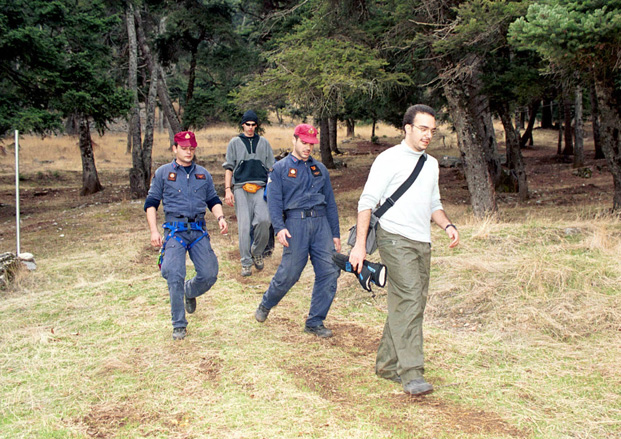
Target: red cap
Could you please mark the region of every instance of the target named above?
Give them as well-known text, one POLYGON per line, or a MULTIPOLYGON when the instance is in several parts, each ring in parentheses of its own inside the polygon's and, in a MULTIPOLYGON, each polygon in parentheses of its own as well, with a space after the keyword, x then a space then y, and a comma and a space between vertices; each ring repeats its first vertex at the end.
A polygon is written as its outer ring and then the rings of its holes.
POLYGON ((178 133, 174 137, 174 141, 180 146, 186 147, 188 146, 193 147, 197 146, 196 138, 194 133, 190 131, 183 131, 178 133))
POLYGON ((301 139, 303 142, 307 143, 316 144, 320 142, 317 138, 317 131, 312 125, 308 124, 301 124, 296 126, 294 133, 294 135, 301 139))

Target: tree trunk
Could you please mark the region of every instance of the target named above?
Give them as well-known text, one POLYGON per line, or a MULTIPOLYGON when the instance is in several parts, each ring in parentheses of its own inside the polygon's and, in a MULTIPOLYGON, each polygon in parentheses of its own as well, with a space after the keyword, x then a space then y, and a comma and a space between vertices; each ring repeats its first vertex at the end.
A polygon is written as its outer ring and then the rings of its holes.
POLYGON ((444 85, 444 89, 449 105, 450 111, 457 133, 458 141, 472 205, 474 215, 479 218, 496 214, 497 210, 494 182, 489 169, 483 144, 488 140, 481 137, 482 129, 477 129, 482 120, 476 116, 480 109, 472 106, 471 101, 473 95, 472 91, 480 91, 469 89, 465 81, 454 81, 448 80, 444 85))
POLYGON ((376 133, 375 135, 376 127, 376 119, 374 118, 373 117, 372 124, 371 141, 374 142, 376 141, 376 133))
POLYGON ((131 120, 131 116, 127 121, 127 133, 126 150, 126 154, 131 154, 132 143, 132 139, 131 120))
POLYGON ((552 104, 552 100, 545 98, 547 99, 543 99, 542 111, 541 126, 542 129, 549 129, 553 128, 553 121, 552 104))
POLYGON ((349 138, 353 138, 355 135, 355 120, 351 118, 350 118, 345 119, 345 120, 347 132, 346 130, 346 136, 349 138))
POLYGON ((149 89, 146 112, 146 116, 145 135, 142 147, 141 156, 141 163, 143 178, 144 195, 146 196, 150 187, 152 154, 154 137, 155 115, 155 111, 157 96, 157 90, 158 74, 157 70, 151 71, 151 81, 149 89))
POLYGON ((74 135, 78 135, 79 134, 79 130, 77 116, 74 114, 72 114, 67 117, 65 121, 64 126, 65 133, 72 136, 74 135))
MULTIPOLYGON (((130 114, 128 131, 131 133, 131 142, 128 141, 128 146, 131 145, 132 151, 137 148, 140 149, 142 142, 139 99, 138 98, 137 74, 138 54, 135 23, 133 5, 128 1, 128 9, 126 12, 126 24, 128 36, 128 47, 129 62, 128 71, 128 87, 133 95, 133 105, 130 114)), ((131 177, 130 179, 130 187, 131 185, 131 177)))
POLYGON ((583 97, 582 89, 582 85, 577 85, 575 92, 575 134, 574 132, 575 138, 574 156, 573 167, 576 168, 584 167, 583 129, 583 122, 582 118, 583 112, 583 105, 582 101, 583 97))
POLYGON ((170 128, 175 133, 182 131, 182 126, 178 116, 174 108, 165 80, 165 73, 158 61, 156 63, 151 55, 150 49, 147 43, 143 28, 141 24, 141 19, 139 11, 135 11, 134 14, 138 39, 141 49, 149 70, 152 71, 155 63, 159 75, 157 83, 157 92, 161 107, 164 112, 170 128))
POLYGON ((571 106, 571 102, 568 96, 564 100, 564 104, 563 108, 564 112, 564 124, 565 122, 564 137, 565 145, 563 151, 563 155, 568 156, 573 154, 573 146, 572 125, 571 106))
POLYGON ((601 121, 601 136, 602 148, 610 171, 613 177, 614 188, 613 211, 618 210, 621 206, 621 114, 618 112, 621 107, 621 102, 617 101, 614 79, 609 79, 609 76, 604 78, 598 78, 595 83, 596 92, 601 121))
MULTIPOLYGON (((198 46, 199 46, 200 42, 204 40, 205 36, 205 29, 203 28, 199 37, 193 45, 191 52, 190 66, 188 76, 188 83, 186 92, 185 107, 187 108, 191 101, 192 101, 195 87, 198 46)), ((184 122, 183 127, 184 130, 188 130, 189 126, 184 122)), ((179 108, 179 113, 182 114, 182 110, 183 109, 179 108)))
POLYGON ((521 113, 523 112, 520 109, 516 108, 514 115, 515 124, 515 128, 516 128, 518 132, 522 130, 523 129, 521 113))
POLYGON ((499 110, 499 114, 505 131, 507 164, 511 177, 515 180, 517 187, 517 191, 520 201, 525 201, 529 198, 527 178, 522 153, 520 147, 520 136, 518 131, 513 125, 511 121, 511 114, 509 109, 505 104, 499 110))
POLYGON ((601 142, 600 129, 600 120, 599 107, 597 98, 596 93, 595 86, 591 83, 590 92, 591 111, 592 121, 592 129, 594 142, 595 154, 595 159, 600 159, 605 158, 602 148, 601 142))
POLYGON ((525 131, 521 137, 519 142, 520 148, 524 148, 528 143, 531 147, 533 144, 533 135, 532 135, 536 119, 536 115, 540 104, 538 100, 534 100, 529 106, 529 111, 530 115, 527 127, 525 131))
POLYGON ((324 165, 329 169, 335 169, 335 166, 330 147, 329 138, 329 125, 328 118, 325 117, 320 119, 320 146, 321 160, 324 165))
POLYGON ((558 156, 562 155, 562 150, 563 128, 563 119, 562 115, 561 108, 563 108, 563 102, 562 99, 560 103, 559 101, 559 109, 558 118, 559 116, 558 124, 558 128, 557 149, 557 154, 558 156))
POLYGON ((146 197, 149 189, 151 177, 151 165, 154 133, 155 111, 157 95, 158 69, 156 61, 151 72, 149 90, 146 104, 146 113, 145 136, 142 144, 134 145, 132 152, 132 160, 133 166, 130 172, 130 188, 132 197, 136 199, 146 197))
POLYGON ((338 147, 337 138, 337 116, 333 116, 328 118, 329 122, 329 138, 330 148, 333 154, 342 154, 338 147))
POLYGON ((102 190, 103 188, 99 180, 97 171, 96 169, 88 118, 81 115, 79 117, 79 147, 81 155, 82 165, 82 188, 80 192, 81 196, 93 194, 102 190))

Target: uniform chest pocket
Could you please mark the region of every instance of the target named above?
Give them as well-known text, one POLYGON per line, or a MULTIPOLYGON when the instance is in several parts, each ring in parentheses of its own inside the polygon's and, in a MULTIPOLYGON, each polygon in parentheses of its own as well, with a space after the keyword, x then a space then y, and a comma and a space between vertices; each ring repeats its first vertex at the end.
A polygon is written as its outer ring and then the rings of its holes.
POLYGON ((207 190, 208 186, 206 180, 196 180, 196 181, 192 183, 191 191, 193 195, 199 199, 204 200, 206 199, 207 195, 207 190))
POLYGON ((172 197, 177 196, 182 192, 182 186, 185 182, 180 181, 179 175, 177 175, 176 180, 165 180, 164 185, 164 196, 172 197))

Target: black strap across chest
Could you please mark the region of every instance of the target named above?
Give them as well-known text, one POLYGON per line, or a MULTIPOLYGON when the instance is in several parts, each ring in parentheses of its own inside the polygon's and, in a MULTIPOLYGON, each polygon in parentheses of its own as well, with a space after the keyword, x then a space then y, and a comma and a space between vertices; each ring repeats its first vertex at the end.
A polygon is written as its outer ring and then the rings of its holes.
POLYGON ((382 216, 389 208, 393 206, 396 202, 409 188, 417 178, 426 160, 427 155, 423 153, 423 154, 418 161, 413 171, 410 175, 407 180, 403 182, 395 192, 389 197, 385 201, 378 209, 372 213, 378 218, 382 216))

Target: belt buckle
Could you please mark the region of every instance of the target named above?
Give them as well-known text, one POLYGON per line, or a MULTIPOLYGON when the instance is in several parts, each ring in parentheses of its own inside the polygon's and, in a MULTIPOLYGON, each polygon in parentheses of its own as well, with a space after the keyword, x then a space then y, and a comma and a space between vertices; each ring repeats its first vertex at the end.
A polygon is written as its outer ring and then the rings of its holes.
POLYGON ((313 217, 314 215, 314 210, 312 209, 308 209, 310 210, 304 210, 304 218, 309 217, 313 217))

